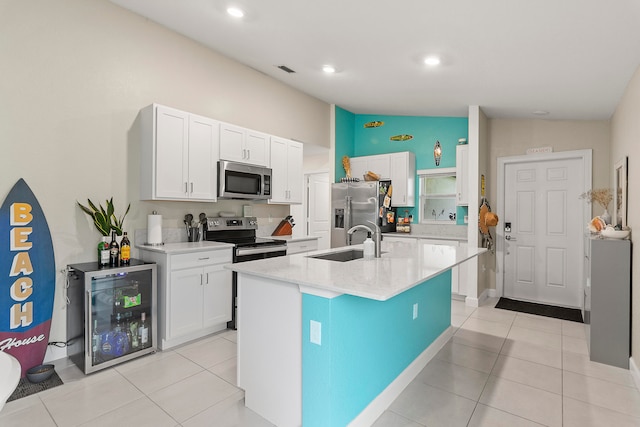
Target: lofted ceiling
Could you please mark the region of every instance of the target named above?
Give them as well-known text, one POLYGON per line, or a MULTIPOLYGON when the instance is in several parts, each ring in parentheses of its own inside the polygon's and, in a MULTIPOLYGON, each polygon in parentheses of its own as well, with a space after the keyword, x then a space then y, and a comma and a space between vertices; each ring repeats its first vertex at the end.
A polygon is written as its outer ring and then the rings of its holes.
POLYGON ((640 3, 636 0, 484 0, 408 0, 392 2, 367 0, 110 0, 117 4, 199 42, 222 54, 310 95, 358 114, 377 114, 435 116, 467 116, 469 105, 480 105, 490 118, 594 119, 610 119, 635 69, 640 65, 640 3), (246 14, 242 19, 231 18, 225 11, 231 4, 243 8, 246 14), (439 55, 441 65, 428 67, 422 60, 428 55, 439 55), (321 69, 326 63, 335 66, 337 73, 327 75, 321 69), (278 69, 282 64, 296 72, 291 74, 278 69))

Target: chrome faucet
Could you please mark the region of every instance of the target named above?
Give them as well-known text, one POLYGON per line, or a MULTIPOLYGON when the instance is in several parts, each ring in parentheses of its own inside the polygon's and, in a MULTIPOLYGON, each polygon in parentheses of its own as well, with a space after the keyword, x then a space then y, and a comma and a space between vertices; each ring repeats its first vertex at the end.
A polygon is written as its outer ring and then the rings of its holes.
POLYGON ((347 244, 351 245, 352 234, 359 229, 365 230, 371 234, 375 235, 375 257, 380 259, 381 255, 381 234, 380 229, 377 224, 371 221, 367 221, 375 227, 375 232, 369 227, 365 225, 357 225, 350 228, 347 232, 347 244))

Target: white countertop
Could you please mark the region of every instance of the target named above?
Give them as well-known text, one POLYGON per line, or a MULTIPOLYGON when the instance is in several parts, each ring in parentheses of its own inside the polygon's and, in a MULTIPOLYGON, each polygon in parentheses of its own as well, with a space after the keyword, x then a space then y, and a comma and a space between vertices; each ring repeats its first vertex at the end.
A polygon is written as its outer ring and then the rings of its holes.
POLYGON ((225 249, 234 248, 233 244, 209 241, 202 241, 198 242, 189 242, 169 243, 163 244, 165 245, 153 246, 140 244, 136 244, 135 247, 140 250, 144 250, 169 254, 180 253, 194 252, 225 249))
POLYGON ((362 245, 324 250, 228 265, 225 267, 238 272, 294 284, 311 288, 302 292, 322 295, 322 291, 336 294, 331 295, 346 294, 383 301, 387 300, 487 250, 482 248, 466 248, 451 246, 409 242, 382 242, 383 257, 369 260, 361 259, 345 262, 341 262, 310 258, 309 255, 343 251, 354 248, 362 248, 362 245))
POLYGON ((467 237, 448 236, 428 234, 417 233, 411 232, 412 233, 392 232, 388 232, 386 233, 382 233, 383 236, 395 237, 404 238, 417 238, 439 240, 449 240, 463 242, 467 241, 467 237))

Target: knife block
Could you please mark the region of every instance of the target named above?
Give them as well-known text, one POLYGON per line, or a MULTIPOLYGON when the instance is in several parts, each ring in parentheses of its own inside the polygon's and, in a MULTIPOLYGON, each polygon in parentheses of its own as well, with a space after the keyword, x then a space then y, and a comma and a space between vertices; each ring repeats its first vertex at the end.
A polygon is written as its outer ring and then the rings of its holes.
POLYGON ((276 228, 272 234, 272 236, 280 236, 291 235, 292 233, 292 228, 291 224, 287 221, 286 220, 282 220, 278 226, 276 228))

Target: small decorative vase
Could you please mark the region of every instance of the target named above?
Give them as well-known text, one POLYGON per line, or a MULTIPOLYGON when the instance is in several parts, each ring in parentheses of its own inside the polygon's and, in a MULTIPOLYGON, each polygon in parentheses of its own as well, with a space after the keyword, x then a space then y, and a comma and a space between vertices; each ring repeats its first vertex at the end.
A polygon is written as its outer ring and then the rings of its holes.
POLYGON ((601 216, 600 214, 601 219, 608 225, 611 224, 611 216, 608 212, 606 208, 601 216))

